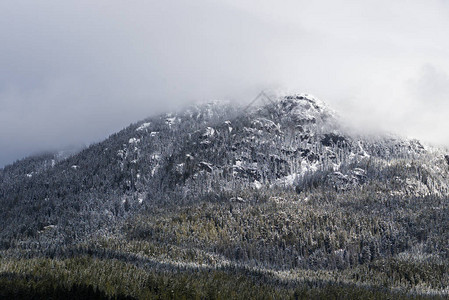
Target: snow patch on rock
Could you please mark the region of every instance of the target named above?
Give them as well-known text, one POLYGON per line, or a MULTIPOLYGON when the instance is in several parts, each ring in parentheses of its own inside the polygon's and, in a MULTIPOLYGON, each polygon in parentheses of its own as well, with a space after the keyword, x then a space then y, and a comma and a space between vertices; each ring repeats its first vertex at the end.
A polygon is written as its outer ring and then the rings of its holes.
POLYGON ((135 130, 138 131, 142 131, 146 129, 150 126, 151 126, 151 122, 147 122, 145 123, 144 123, 135 130))

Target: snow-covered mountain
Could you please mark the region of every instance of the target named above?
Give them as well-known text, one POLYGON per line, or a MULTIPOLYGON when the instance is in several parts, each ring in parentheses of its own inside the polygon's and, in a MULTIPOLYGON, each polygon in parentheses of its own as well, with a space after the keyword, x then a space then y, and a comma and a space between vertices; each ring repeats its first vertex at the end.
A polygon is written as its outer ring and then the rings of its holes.
POLYGON ((389 135, 365 135, 345 125, 335 112, 323 102, 307 94, 263 96, 249 106, 243 107, 228 103, 214 102, 192 106, 182 111, 155 116, 133 124, 102 142, 69 156, 43 155, 22 160, 0 171, 0 256, 53 255, 69 256, 83 251, 135 260, 134 254, 161 263, 182 266, 209 263, 209 268, 243 264, 245 268, 266 267, 278 269, 301 268, 309 270, 358 268, 372 261, 425 253, 434 259, 447 260, 447 223, 443 217, 449 193, 449 157, 443 150, 426 146, 418 141, 389 135))
MULTIPOLYGON (((424 147, 418 140, 409 140, 390 136, 366 136, 351 134, 351 130, 342 126, 335 113, 322 102, 309 95, 300 94, 283 96, 270 103, 242 111, 238 108, 212 103, 194 107, 178 114, 171 114, 139 123, 127 142, 117 153, 122 172, 126 165, 133 165, 133 174, 129 189, 141 190, 150 182, 163 180, 163 186, 184 195, 193 197, 199 193, 247 187, 268 188, 275 185, 297 187, 318 173, 327 175, 323 184, 331 183, 338 189, 345 189, 349 186, 376 177, 375 173, 393 165, 406 162, 406 166, 415 164, 430 174, 433 180, 422 183, 421 174, 403 174, 403 180, 414 183, 407 187, 409 192, 447 195, 447 165, 443 153, 424 147)), ((151 190, 147 195, 151 198, 151 190)))
POLYGON ((374 180, 384 181, 391 193, 414 195, 448 195, 448 165, 443 152, 423 146, 420 142, 387 135, 381 136, 363 136, 342 125, 336 113, 315 97, 305 94, 294 94, 267 98, 270 101, 260 101, 245 109, 228 103, 213 102, 194 106, 180 112, 161 115, 137 123, 74 156, 49 155, 23 160, 1 171, 2 189, 1 200, 7 202, 14 198, 27 202, 32 200, 20 193, 33 188, 32 202, 61 201, 68 192, 72 198, 87 192, 101 193, 104 189, 130 204, 140 204, 169 196, 181 199, 196 198, 205 193, 227 191, 246 188, 267 189, 277 186, 292 188, 298 192, 309 187, 313 178, 321 178, 313 184, 327 185, 337 190, 353 188, 374 180), (399 166, 403 167, 404 172, 392 176, 388 171, 399 166), (69 186, 73 186, 72 191, 57 192, 69 186))

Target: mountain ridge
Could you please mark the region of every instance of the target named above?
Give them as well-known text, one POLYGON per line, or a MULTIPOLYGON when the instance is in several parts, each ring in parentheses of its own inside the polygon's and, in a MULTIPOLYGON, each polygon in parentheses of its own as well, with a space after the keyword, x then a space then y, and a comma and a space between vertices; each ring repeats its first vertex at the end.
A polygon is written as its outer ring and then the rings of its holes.
POLYGON ((159 266, 178 273, 187 267, 214 270, 225 268, 226 275, 238 270, 245 270, 299 284, 295 276, 306 274, 313 283, 341 276, 348 283, 375 287, 384 284, 408 292, 444 294, 449 282, 439 267, 449 265, 449 228, 446 217, 449 188, 449 162, 444 151, 424 146, 418 141, 388 136, 367 136, 351 133, 334 112, 316 98, 303 94, 281 95, 273 101, 246 110, 231 104, 208 103, 190 107, 180 112, 163 114, 134 123, 103 141, 52 164, 53 155, 22 161, 0 171, 0 256, 6 259, 66 258, 71 259, 85 254, 107 261, 114 259, 140 266, 146 261, 157 274, 159 266), (404 269, 397 270, 397 276, 388 284, 383 274, 398 264, 422 268, 421 264, 436 266, 432 271, 438 279, 421 274, 422 278, 412 283, 404 269))

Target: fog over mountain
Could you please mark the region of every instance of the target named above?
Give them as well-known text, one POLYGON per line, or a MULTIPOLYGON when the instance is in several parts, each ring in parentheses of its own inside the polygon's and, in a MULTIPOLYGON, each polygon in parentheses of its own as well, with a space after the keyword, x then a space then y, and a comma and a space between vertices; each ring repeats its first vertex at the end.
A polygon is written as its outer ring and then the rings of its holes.
POLYGON ((449 137, 445 131, 449 124, 447 116, 449 88, 449 5, 447 1, 312 1, 203 1, 170 0, 166 1, 60 1, 3 0, 0 4, 0 167, 33 153, 89 144, 100 140, 133 122, 162 112, 175 110, 194 102, 216 99, 227 99, 241 103, 249 102, 261 89, 285 89, 311 93, 325 100, 349 121, 369 129, 380 128, 432 143, 449 145, 449 137))

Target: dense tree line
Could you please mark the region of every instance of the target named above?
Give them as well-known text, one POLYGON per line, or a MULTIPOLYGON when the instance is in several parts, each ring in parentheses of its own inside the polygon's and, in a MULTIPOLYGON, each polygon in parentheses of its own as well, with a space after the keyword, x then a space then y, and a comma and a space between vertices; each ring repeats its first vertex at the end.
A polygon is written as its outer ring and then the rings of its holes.
POLYGON ((334 284, 321 280, 308 280, 291 284, 278 281, 270 278, 265 275, 243 269, 213 270, 205 270, 175 271, 168 273, 136 266, 114 260, 100 260, 84 256, 75 258, 56 261, 48 259, 40 259, 9 261, 2 260, 2 272, 0 278, 0 298, 31 299, 188 299, 368 299, 444 299, 438 296, 428 296, 410 295, 398 291, 392 292, 384 288, 372 287, 350 284, 334 284))

